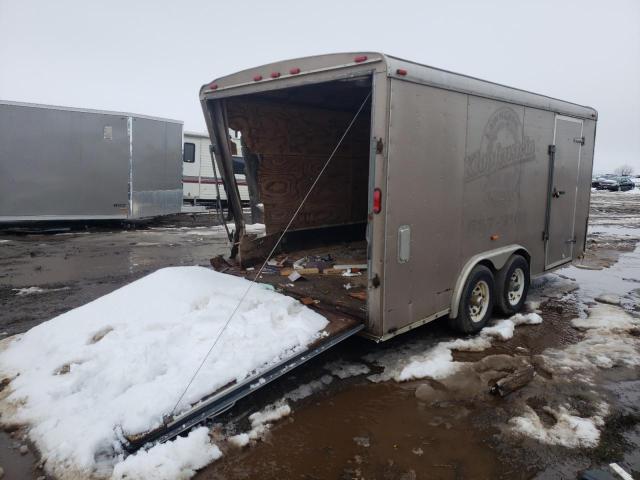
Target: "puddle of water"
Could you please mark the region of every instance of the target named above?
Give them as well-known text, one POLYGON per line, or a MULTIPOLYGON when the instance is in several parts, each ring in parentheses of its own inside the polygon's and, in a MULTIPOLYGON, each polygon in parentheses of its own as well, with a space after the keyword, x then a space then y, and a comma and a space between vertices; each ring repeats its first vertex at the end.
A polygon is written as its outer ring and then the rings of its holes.
POLYGON ((25 456, 20 454, 17 448, 19 444, 5 432, 0 433, 0 465, 4 470, 4 479, 35 479, 43 474, 40 470, 39 474, 35 470, 36 459, 30 450, 25 456))
MULTIPOLYGON (((360 384, 326 398, 313 400, 313 404, 297 407, 292 415, 274 428, 272 435, 254 447, 239 451, 231 451, 221 459, 197 475, 197 479, 236 479, 256 476, 263 479, 300 478, 310 479, 331 478, 416 478, 449 479, 459 478, 492 479, 501 477, 510 467, 497 459, 497 454, 487 443, 488 434, 472 427, 469 412, 463 405, 449 402, 441 407, 430 406, 416 399, 414 393, 415 385, 377 384, 360 384)), ((513 471, 509 478, 527 478, 513 471)))
POLYGON ((570 266, 557 271, 561 274, 571 278, 578 282, 580 286, 578 293, 579 297, 584 300, 589 301, 593 300, 595 297, 604 293, 612 293, 620 296, 624 296, 632 290, 640 286, 637 282, 640 277, 640 247, 636 247, 632 252, 622 253, 619 258, 618 262, 607 268, 600 270, 587 270, 570 266))

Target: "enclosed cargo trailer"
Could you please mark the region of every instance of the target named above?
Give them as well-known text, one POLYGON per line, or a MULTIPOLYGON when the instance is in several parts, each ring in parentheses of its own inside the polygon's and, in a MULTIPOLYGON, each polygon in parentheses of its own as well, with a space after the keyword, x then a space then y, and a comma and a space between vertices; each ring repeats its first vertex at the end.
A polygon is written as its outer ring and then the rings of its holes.
POLYGON ((366 301, 359 310, 369 336, 381 341, 447 314, 457 328, 465 332, 478 331, 486 322, 494 305, 509 314, 523 305, 530 276, 558 267, 581 255, 585 247, 597 112, 591 108, 373 52, 323 55, 274 63, 222 77, 201 88, 201 101, 221 172, 228 179, 230 210, 235 213, 237 258, 243 267, 262 261, 266 245, 273 244, 320 171, 359 107, 363 108, 285 236, 283 248, 291 253, 308 239, 326 243, 361 242, 367 265, 366 301), (258 177, 267 235, 258 240, 245 233, 239 198, 230 167, 227 128, 240 131, 250 150, 260 158, 258 177))
POLYGON ((212 394, 187 411, 169 419, 159 429, 129 439, 131 449, 150 441, 167 439, 231 407, 232 403, 357 332, 380 342, 445 315, 460 332, 471 333, 482 329, 496 308, 500 314, 511 315, 523 306, 531 277, 567 264, 584 253, 597 114, 594 109, 377 53, 369 52, 324 55, 285 61, 246 70, 216 80, 202 87, 200 96, 219 171, 226 182, 228 205, 236 220, 231 264, 221 259, 211 262, 221 270, 270 284, 322 313, 329 321, 322 343, 295 354, 284 352, 278 364, 269 365, 244 382, 236 382, 212 394), (228 129, 240 132, 246 146, 243 152, 259 160, 254 177, 264 209, 265 236, 246 233, 240 196, 234 177, 228 129), (301 258, 332 262, 330 266, 296 271, 306 282, 277 273, 281 260, 265 265, 274 251, 295 266, 301 258), (363 295, 354 295, 345 287, 358 279, 363 295), (354 267, 341 276, 342 267, 354 267))
POLYGON ((16 222, 66 220, 137 219, 181 212, 182 200, 182 122, 132 114, 4 101, 0 101, 0 222, 16 222))

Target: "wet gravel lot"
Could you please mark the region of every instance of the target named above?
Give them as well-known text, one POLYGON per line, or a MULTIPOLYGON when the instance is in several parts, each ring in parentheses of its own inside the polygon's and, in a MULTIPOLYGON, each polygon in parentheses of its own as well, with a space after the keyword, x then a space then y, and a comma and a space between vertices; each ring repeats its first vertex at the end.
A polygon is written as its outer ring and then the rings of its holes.
MULTIPOLYGON (((365 364, 373 375, 383 370, 380 359, 387 354, 406 358, 453 337, 441 320, 379 345, 360 338, 352 338, 304 367, 238 404, 212 427, 212 434, 220 438, 247 428, 249 414, 281 398, 301 385, 320 385, 313 394, 292 403, 292 413, 274 425, 262 440, 242 449, 221 443, 225 456, 196 475, 200 479, 281 478, 319 479, 348 478, 410 479, 575 478, 585 469, 602 468, 615 461, 638 479, 640 467, 640 368, 629 363, 589 371, 588 381, 547 366, 542 357, 550 351, 568 352, 590 335, 570 324, 572 319, 585 316, 586 308, 604 304, 595 299, 609 293, 620 313, 638 317, 640 285, 640 193, 593 193, 587 255, 575 265, 535 279, 530 296, 544 319, 543 324, 519 326, 510 340, 493 342, 490 348, 476 352, 453 352, 454 360, 464 362, 468 369, 442 380, 392 381, 372 382, 367 374, 326 379, 336 365, 365 364), (594 418, 601 403, 607 404, 598 445, 569 447, 513 432, 510 421, 528 411, 535 412, 544 427, 550 430, 563 420, 553 413, 566 406, 579 418, 594 418), (535 366, 535 378, 521 389, 504 398, 491 395, 482 375, 485 364, 507 362, 516 357, 535 366)), ((129 229, 116 225, 52 233, 0 233, 0 335, 4 337, 22 332, 61 313, 92 300, 161 267, 173 265, 208 265, 210 257, 228 252, 222 227, 207 227, 216 222, 213 216, 179 216, 129 229)), ((19 430, 0 435, 0 463, 7 478, 38 478, 44 474, 37 466, 37 452, 19 453, 23 433, 19 430)))

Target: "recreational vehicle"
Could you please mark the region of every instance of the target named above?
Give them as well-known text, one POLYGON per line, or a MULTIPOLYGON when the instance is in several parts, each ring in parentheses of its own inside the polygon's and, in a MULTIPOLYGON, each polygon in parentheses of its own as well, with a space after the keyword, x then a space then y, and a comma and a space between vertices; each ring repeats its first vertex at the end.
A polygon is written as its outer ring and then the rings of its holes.
POLYGON ((182 203, 181 172, 182 123, 178 121, 124 113, 4 101, 0 101, 0 222, 14 222, 60 220, 138 219, 180 212, 182 203))
MULTIPOLYGON (((211 144, 208 134, 193 132, 185 132, 183 147, 183 170, 182 177, 184 202, 192 205, 214 203, 219 193, 221 201, 226 202, 226 191, 219 176, 215 175, 210 149, 211 144)), ((232 148, 234 173, 242 202, 249 203, 249 196, 244 174, 244 161, 241 154, 240 138, 230 137, 232 148)))
POLYGON ((225 76, 202 86, 200 97, 218 168, 226 184, 228 203, 235 222, 232 251, 236 263, 220 258, 211 261, 218 270, 271 285, 314 309, 330 320, 321 338, 303 350, 282 353, 280 361, 215 392, 155 430, 131 441, 139 445, 154 439, 165 440, 229 408, 235 402, 357 332, 381 342, 440 317, 448 317, 452 327, 465 334, 480 331, 495 311, 500 315, 514 315, 525 303, 531 276, 557 269, 583 254, 585 247, 597 113, 591 108, 378 53, 364 52, 323 55, 272 63, 225 76), (229 129, 240 132, 246 146, 245 159, 252 155, 259 165, 246 175, 249 183, 256 182, 264 213, 265 235, 253 235, 245 226, 229 140, 229 129))

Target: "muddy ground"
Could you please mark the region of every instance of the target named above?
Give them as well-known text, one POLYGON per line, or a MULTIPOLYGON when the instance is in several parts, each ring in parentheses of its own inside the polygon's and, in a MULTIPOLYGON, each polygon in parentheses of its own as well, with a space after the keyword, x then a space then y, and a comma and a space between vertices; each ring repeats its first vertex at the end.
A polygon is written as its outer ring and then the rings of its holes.
MULTIPOLYGON (((574 265, 534 280, 530 296, 544 320, 542 324, 518 326, 512 339, 494 342, 490 348, 477 352, 453 352, 454 360, 464 362, 464 370, 441 380, 393 381, 370 381, 387 366, 453 338, 444 321, 437 321, 380 345, 355 337, 237 405, 212 427, 213 435, 221 437, 248 429, 248 414, 278 400, 301 385, 316 385, 313 395, 291 403, 292 413, 274 425, 264 439, 243 449, 221 444, 225 456, 196 475, 200 479, 270 478, 331 479, 371 478, 400 479, 578 478, 579 472, 617 462, 636 478, 640 478, 640 368, 631 362, 592 370, 576 373, 556 371, 543 360, 551 352, 570 352, 590 335, 570 324, 573 318, 586 317, 585 310, 604 301, 615 303, 616 312, 637 317, 640 280, 640 194, 598 192, 593 194, 587 255, 574 265), (511 429, 513 419, 528 411, 535 412, 544 428, 552 429, 563 421, 556 413, 566 407, 577 418, 603 418, 598 444, 569 447, 524 435, 511 429), (488 373, 509 367, 514 361, 533 366, 536 375, 526 386, 503 398, 489 394, 488 373), (335 365, 364 365, 369 373, 338 378, 335 365)), ((216 218, 201 215, 176 217, 131 228, 114 225, 54 233, 0 234, 0 335, 18 334, 45 320, 98 297, 156 269, 171 265, 207 265, 210 257, 228 252, 222 228, 205 228, 216 218)), ((22 433, 0 434, 0 463, 7 478, 38 478, 37 453, 19 454, 22 433)), ((628 331, 623 335, 634 336, 640 332, 628 331)))

